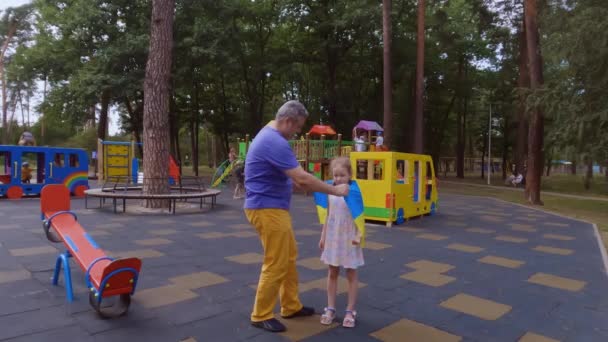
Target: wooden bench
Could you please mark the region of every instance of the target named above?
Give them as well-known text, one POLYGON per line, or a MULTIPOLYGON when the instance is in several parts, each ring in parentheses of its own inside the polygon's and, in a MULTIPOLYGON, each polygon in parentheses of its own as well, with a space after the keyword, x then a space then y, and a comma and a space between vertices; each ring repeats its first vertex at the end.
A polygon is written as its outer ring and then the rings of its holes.
POLYGON ((59 255, 56 262, 52 284, 57 285, 60 272, 63 266, 66 295, 68 302, 73 302, 73 292, 69 259, 73 258, 85 274, 86 285, 89 290, 89 302, 101 317, 113 317, 123 315, 128 311, 131 296, 135 291, 141 266, 141 260, 137 258, 115 259, 108 256, 78 222, 76 214, 70 210, 70 192, 64 185, 46 185, 41 192, 41 217, 43 221, 43 228, 48 239, 53 242, 62 242, 68 251, 59 255), (118 304, 110 307, 101 305, 102 299, 119 295, 118 304))

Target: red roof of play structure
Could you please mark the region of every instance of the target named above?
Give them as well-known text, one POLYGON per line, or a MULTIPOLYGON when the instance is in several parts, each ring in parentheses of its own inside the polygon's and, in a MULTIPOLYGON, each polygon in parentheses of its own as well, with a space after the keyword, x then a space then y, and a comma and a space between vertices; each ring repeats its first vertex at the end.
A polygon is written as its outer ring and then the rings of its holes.
POLYGON ((322 125, 315 125, 310 129, 309 134, 328 135, 333 135, 337 134, 330 126, 322 125))

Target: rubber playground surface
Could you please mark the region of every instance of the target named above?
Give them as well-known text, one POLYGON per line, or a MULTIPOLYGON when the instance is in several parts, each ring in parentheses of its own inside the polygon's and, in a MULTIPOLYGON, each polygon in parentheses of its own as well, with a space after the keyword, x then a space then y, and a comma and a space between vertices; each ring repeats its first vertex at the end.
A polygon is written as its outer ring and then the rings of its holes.
MULTIPOLYGON (((72 206, 81 224, 110 255, 118 257, 137 256, 144 260, 138 286, 127 316, 111 320, 100 320, 89 305, 83 272, 73 264, 72 274, 76 300, 68 305, 62 278, 58 286, 52 286, 50 281, 57 256, 65 247, 46 241, 40 221, 39 199, 0 200, 0 341, 25 341, 333 341, 608 341, 608 296, 604 296, 608 283, 604 262, 594 227, 590 224, 485 198, 440 194, 439 213, 389 228, 369 225, 367 247, 364 251, 366 265, 361 268, 357 327, 350 330, 337 325, 327 327, 319 324, 319 316, 285 321, 289 331, 282 334, 271 334, 250 326, 249 317, 262 258, 261 246, 254 229, 247 223, 241 208, 242 202, 223 192, 215 209, 207 212, 178 210, 178 214, 113 213, 110 205, 102 209, 84 209, 84 199, 72 200, 72 206)), ((318 242, 320 231, 312 198, 296 194, 291 206, 299 252, 298 268, 302 303, 321 311, 326 304, 325 283, 326 267, 319 262, 318 242)), ((338 300, 338 316, 341 321, 346 303, 346 279, 341 279, 338 300)))

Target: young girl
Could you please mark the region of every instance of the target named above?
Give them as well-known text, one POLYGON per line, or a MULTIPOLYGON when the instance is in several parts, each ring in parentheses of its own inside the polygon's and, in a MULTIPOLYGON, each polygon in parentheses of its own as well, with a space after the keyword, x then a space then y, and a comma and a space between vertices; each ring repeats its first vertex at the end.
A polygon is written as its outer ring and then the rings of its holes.
MULTIPOLYGON (((363 236, 355 224, 353 217, 344 197, 328 196, 327 218, 324 224, 319 246, 322 251, 321 261, 328 265, 327 293, 328 303, 324 313, 321 317, 321 324, 327 325, 332 324, 336 316, 336 311, 335 307, 337 284, 340 267, 345 268, 348 281, 348 302, 343 321, 343 326, 349 328, 355 327, 357 313, 355 307, 358 285, 357 270, 364 262, 361 244, 363 236)), ((351 183, 352 172, 349 158, 340 157, 332 160, 330 167, 332 171, 334 185, 351 183)))

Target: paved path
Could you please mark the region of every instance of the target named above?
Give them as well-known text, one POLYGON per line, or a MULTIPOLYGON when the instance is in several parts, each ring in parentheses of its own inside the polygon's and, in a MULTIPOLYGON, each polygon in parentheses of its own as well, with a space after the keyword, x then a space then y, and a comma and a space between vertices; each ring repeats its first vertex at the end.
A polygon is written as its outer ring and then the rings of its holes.
MULTIPOLYGON (((523 192, 525 188, 519 187, 517 188, 509 186, 503 186, 489 185, 469 183, 465 182, 453 181, 441 180, 440 183, 445 184, 462 185, 469 186, 485 188, 491 188, 503 190, 506 190, 523 192)), ((608 198, 606 197, 588 196, 567 194, 555 192, 546 191, 542 191, 542 194, 560 197, 577 199, 584 200, 599 201, 608 202, 608 198)))
MULTIPOLYGON (((55 258, 62 248, 45 240, 39 220, 38 199, 0 202, 0 340, 21 341, 283 341, 294 340, 317 341, 528 341, 608 341, 608 299, 605 295, 608 282, 594 228, 588 224, 485 198, 441 195, 439 215, 414 220, 391 229, 370 225, 366 262, 360 273, 359 319, 357 328, 349 330, 336 326, 322 327, 317 318, 287 321, 287 334, 275 335, 250 327, 248 320, 262 256, 260 242, 240 210, 241 203, 222 193, 217 209, 210 212, 172 215, 113 214, 110 209, 86 210, 81 199, 73 202, 81 222, 101 246, 116 256, 138 255, 144 259, 140 282, 128 316, 114 320, 99 320, 89 306, 82 271, 73 272, 77 301, 66 305, 64 288, 50 285, 55 258)), ((299 272, 302 301, 320 310, 326 305, 324 288, 326 269, 319 263, 317 244, 320 232, 310 197, 296 196, 293 201, 294 224, 299 245, 299 272)), ((339 317, 346 304, 345 284, 342 280, 338 299, 339 317)))

